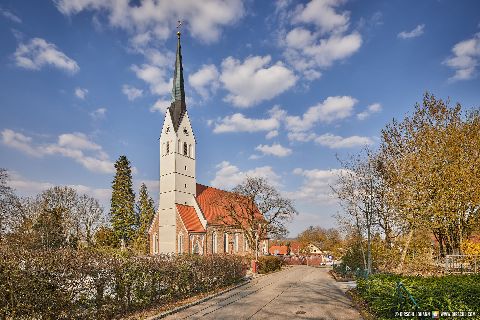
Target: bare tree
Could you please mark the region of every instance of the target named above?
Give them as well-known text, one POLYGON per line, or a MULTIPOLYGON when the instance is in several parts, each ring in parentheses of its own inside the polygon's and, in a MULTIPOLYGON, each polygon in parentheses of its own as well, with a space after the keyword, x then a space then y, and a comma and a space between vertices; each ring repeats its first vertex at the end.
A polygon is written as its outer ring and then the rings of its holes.
POLYGON ((217 205, 223 207, 225 214, 219 217, 220 222, 228 226, 236 227, 242 229, 246 238, 250 248, 254 248, 256 260, 258 258, 259 240, 265 237, 283 235, 287 235, 286 223, 290 221, 297 212, 291 200, 284 197, 264 178, 252 177, 247 177, 244 181, 233 189, 232 192, 226 192, 212 201, 217 205))

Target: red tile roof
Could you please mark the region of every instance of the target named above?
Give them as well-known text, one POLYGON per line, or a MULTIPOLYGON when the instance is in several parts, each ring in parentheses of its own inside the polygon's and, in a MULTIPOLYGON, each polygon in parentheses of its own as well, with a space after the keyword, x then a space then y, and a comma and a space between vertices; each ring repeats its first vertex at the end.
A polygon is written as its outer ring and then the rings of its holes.
POLYGON ((205 232, 205 230, 200 221, 195 211, 194 207, 178 204, 176 205, 177 209, 184 224, 186 228, 189 232, 205 232))
MULTIPOLYGON (((206 219, 209 224, 225 224, 230 225, 234 223, 233 219, 231 219, 227 209, 225 205, 222 205, 222 200, 226 199, 230 196, 235 195, 233 193, 211 187, 203 185, 197 183, 196 188, 196 199, 206 219)), ((233 199, 237 201, 250 201, 245 197, 240 197, 236 195, 233 199)), ((244 212, 239 205, 236 209, 237 212, 244 212)), ((257 216, 263 218, 257 208, 257 216)))
POLYGON ((277 254, 282 255, 287 255, 288 253, 288 246, 284 245, 274 245, 269 248, 269 253, 273 255, 277 254))

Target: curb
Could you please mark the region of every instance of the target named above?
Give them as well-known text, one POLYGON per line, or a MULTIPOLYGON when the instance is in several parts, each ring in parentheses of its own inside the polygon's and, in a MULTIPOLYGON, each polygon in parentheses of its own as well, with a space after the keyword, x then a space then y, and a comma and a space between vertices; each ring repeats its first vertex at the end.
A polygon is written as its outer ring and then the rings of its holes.
POLYGON ((165 318, 165 317, 199 304, 214 298, 228 292, 243 286, 247 284, 252 280, 250 279, 246 279, 248 280, 245 280, 241 283, 235 286, 211 295, 190 303, 175 308, 156 315, 146 318, 146 320, 155 320, 165 318))

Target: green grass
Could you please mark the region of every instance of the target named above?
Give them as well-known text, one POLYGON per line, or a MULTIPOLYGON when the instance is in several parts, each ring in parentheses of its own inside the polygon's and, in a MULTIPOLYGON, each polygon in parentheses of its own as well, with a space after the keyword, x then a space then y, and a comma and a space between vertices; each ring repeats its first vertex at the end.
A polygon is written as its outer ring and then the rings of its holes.
POLYGON ((401 281, 406 288, 417 302, 419 311, 441 311, 450 312, 471 311, 476 312, 476 317, 463 317, 466 319, 480 319, 480 275, 450 275, 439 277, 404 276, 385 274, 371 275, 368 280, 360 279, 357 282, 357 291, 365 300, 368 304, 370 311, 380 319, 394 319, 396 311, 414 311, 414 304, 407 299, 399 299, 397 289, 397 283, 401 281))

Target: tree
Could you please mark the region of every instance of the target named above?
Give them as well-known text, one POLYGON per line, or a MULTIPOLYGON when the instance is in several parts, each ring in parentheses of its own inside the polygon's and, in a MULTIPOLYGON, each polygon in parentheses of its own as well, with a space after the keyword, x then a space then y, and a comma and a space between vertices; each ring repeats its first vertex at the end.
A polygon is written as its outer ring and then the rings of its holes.
POLYGON ((341 249, 343 240, 341 235, 338 230, 333 228, 327 229, 317 226, 315 227, 311 226, 300 233, 297 238, 300 243, 301 243, 303 248, 307 248, 308 244, 314 244, 319 248, 324 251, 328 251, 332 252, 335 256, 339 256, 339 250, 341 249))
POLYGON ((122 155, 115 163, 116 173, 112 185, 111 209, 110 210, 111 224, 116 235, 121 242, 123 246, 128 245, 133 238, 135 234, 136 218, 134 209, 135 201, 135 197, 132 186, 132 175, 130 163, 126 156, 122 155))
POLYGON ((146 254, 150 253, 149 252, 148 235, 148 230, 155 214, 155 209, 153 200, 149 195, 147 187, 143 182, 139 192, 139 199, 136 205, 137 211, 138 223, 138 227, 135 242, 135 246, 139 252, 146 254))
POLYGON ((426 92, 422 105, 416 104, 412 115, 404 118, 401 122, 392 121, 382 132, 381 152, 384 160, 385 176, 390 189, 390 202, 406 223, 408 231, 408 237, 402 255, 402 260, 399 266, 400 270, 414 232, 430 229, 438 241, 443 255, 461 251, 463 241, 472 233, 479 220, 480 196, 477 189, 480 181, 480 110, 462 111, 461 105, 450 106, 448 101, 443 101, 426 92))
POLYGON ((243 182, 232 189, 232 192, 225 192, 218 198, 213 200, 215 205, 222 206, 225 210, 226 214, 220 218, 225 225, 232 225, 241 229, 244 233, 250 248, 254 248, 256 260, 258 257, 259 241, 262 237, 287 235, 286 223, 290 221, 297 212, 291 200, 284 197, 264 178, 255 177, 247 177, 243 182))
POLYGON ((97 199, 84 194, 84 195, 78 197, 77 204, 77 214, 76 218, 80 227, 79 234, 89 247, 93 242, 93 236, 101 223, 101 218, 103 214, 104 210, 97 199))
POLYGON ((20 200, 15 194, 13 189, 8 184, 8 173, 6 169, 0 168, 0 242, 6 233, 10 232, 21 214, 21 205, 20 200))

